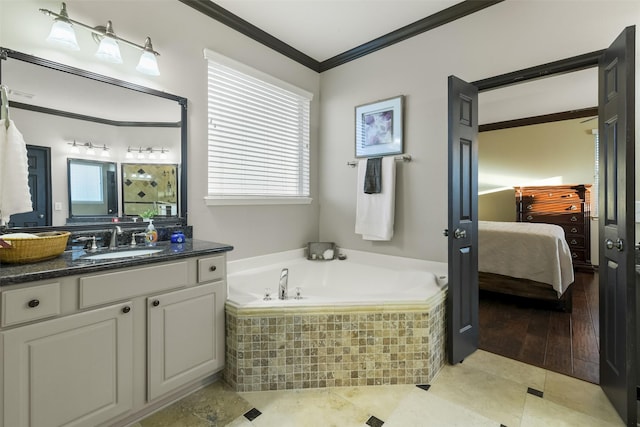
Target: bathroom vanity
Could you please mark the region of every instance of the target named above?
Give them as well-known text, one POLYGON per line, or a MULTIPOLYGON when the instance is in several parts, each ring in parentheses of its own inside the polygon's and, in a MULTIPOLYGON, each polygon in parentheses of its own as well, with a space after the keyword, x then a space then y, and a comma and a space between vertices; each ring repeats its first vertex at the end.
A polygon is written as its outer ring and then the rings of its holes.
POLYGON ((224 305, 227 293, 226 276, 226 252, 233 249, 228 245, 188 239, 183 244, 157 243, 158 253, 90 260, 84 250, 66 252, 56 259, 33 264, 0 266, 0 381, 0 427, 79 426, 113 426, 126 425, 216 379, 224 364, 224 305))

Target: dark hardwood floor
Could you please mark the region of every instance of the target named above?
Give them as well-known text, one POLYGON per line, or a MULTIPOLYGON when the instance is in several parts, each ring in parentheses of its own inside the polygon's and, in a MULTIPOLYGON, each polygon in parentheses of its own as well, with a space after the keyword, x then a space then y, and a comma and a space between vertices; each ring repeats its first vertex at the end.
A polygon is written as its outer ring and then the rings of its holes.
POLYGON ((481 291, 479 316, 480 330, 479 345, 481 349, 526 363, 595 383, 599 383, 599 326, 598 303, 598 274, 576 272, 573 293, 573 313, 566 313, 555 310, 544 303, 481 291))

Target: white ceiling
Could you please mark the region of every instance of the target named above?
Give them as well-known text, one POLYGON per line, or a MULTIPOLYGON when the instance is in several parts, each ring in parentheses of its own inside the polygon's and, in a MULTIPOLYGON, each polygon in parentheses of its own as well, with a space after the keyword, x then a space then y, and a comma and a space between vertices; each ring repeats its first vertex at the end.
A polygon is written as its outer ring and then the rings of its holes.
POLYGON ((216 4, 314 59, 321 62, 384 35, 436 13, 461 2, 460 0, 214 0, 216 4))

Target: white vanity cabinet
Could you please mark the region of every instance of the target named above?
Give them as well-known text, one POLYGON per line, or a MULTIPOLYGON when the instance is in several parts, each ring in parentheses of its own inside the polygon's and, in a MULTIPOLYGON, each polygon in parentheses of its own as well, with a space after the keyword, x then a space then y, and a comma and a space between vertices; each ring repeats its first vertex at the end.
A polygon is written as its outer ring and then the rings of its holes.
POLYGON ((224 359, 224 342, 220 341, 216 330, 221 328, 224 335, 224 302, 226 298, 226 284, 218 282, 165 294, 148 299, 148 398, 152 400, 178 387, 223 367, 224 359))
POLYGON ((3 367, 4 427, 94 426, 130 410, 132 406, 133 330, 130 301, 106 307, 21 327, 2 332, 3 367))
POLYGON ((125 425, 169 402, 183 396, 210 380, 224 366, 224 303, 226 299, 226 261, 224 253, 107 271, 0 288, 0 376, 3 386, 0 390, 0 427, 116 426, 125 425))

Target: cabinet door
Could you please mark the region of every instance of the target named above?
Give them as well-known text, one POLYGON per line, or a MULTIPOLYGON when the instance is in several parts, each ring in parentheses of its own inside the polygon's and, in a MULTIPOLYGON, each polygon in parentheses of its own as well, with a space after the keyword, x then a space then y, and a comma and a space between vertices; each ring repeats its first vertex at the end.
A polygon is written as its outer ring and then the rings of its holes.
POLYGON ((221 281, 173 292, 147 299, 148 305, 148 399, 151 400, 178 387, 221 369, 224 363, 224 302, 226 298, 226 283, 221 281))
POLYGON ((132 408, 133 322, 130 302, 16 328, 1 333, 4 377, 3 401, 4 405, 3 427, 95 426, 132 408))

